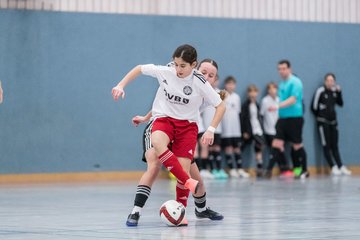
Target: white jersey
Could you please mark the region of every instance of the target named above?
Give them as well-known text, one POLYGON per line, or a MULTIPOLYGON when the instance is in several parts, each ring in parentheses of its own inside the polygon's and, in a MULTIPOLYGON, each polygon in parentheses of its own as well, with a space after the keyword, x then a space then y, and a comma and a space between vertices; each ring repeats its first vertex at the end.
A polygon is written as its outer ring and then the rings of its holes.
POLYGON ((258 111, 257 107, 255 103, 250 103, 249 107, 250 119, 251 126, 252 130, 252 134, 254 135, 258 135, 262 136, 263 134, 263 133, 260 122, 258 118, 258 111))
POLYGON ((263 126, 265 134, 271 135, 275 135, 276 133, 276 128, 275 130, 276 123, 279 117, 278 116, 278 110, 274 111, 270 111, 268 110, 270 106, 277 106, 279 103, 279 99, 277 96, 275 99, 269 95, 266 95, 262 100, 260 109, 260 113, 263 117, 263 126))
MULTIPOLYGON (((201 114, 201 116, 203 121, 203 125, 206 129, 210 126, 212 121, 215 114, 216 109, 212 106, 208 104, 203 110, 201 114)), ((216 134, 221 134, 222 130, 222 128, 221 124, 219 124, 215 131, 216 134)), ((215 89, 216 93, 217 92, 221 91, 219 89, 215 89)))
POLYGON ((169 117, 180 120, 187 120, 191 122, 198 122, 199 109, 204 100, 216 108, 222 101, 220 97, 211 86, 204 78, 203 75, 194 70, 187 78, 181 78, 177 77, 175 68, 167 66, 156 66, 152 64, 141 65, 141 71, 144 75, 148 75, 158 79, 159 87, 154 100, 152 108, 152 115, 154 118, 163 117, 169 117))
POLYGON ((233 93, 229 94, 225 99, 226 107, 226 111, 222 120, 222 137, 224 138, 241 137, 240 117, 239 115, 241 111, 241 103, 240 96, 236 93, 233 93))
POLYGON ((197 121, 198 129, 198 133, 204 133, 206 129, 205 128, 203 119, 200 112, 199 111, 198 122, 197 121))

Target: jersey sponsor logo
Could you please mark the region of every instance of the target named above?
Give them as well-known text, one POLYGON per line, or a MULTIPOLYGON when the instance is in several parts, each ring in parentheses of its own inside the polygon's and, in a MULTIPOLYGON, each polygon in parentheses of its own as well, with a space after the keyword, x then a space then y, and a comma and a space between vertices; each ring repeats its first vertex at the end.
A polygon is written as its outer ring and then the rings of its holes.
POLYGON ((189 99, 185 98, 172 94, 169 93, 165 90, 167 89, 164 89, 165 95, 169 101, 173 102, 171 103, 180 104, 187 104, 189 103, 189 99))
POLYGON ((163 83, 166 83, 164 84, 168 85, 166 78, 165 80, 164 78, 163 83))
POLYGON ((183 89, 184 94, 189 95, 191 94, 193 90, 192 89, 190 86, 185 86, 183 89))

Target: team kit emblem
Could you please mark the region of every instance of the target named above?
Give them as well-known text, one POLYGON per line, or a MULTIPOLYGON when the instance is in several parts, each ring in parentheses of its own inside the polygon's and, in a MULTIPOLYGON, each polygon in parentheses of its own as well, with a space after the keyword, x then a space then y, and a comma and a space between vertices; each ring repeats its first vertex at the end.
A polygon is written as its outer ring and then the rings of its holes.
POLYGON ((184 94, 189 95, 192 93, 192 88, 189 86, 185 86, 183 89, 184 94))

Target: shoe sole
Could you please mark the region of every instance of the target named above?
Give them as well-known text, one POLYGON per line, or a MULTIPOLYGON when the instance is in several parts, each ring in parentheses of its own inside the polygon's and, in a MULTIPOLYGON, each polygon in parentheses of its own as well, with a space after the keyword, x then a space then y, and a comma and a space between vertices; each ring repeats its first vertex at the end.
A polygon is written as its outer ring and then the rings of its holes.
POLYGON ((126 225, 129 227, 135 227, 139 224, 135 223, 137 224, 131 223, 126 222, 126 225))
POLYGON ((211 218, 207 217, 195 216, 199 219, 209 219, 215 221, 223 220, 225 218, 223 216, 215 217, 211 218))

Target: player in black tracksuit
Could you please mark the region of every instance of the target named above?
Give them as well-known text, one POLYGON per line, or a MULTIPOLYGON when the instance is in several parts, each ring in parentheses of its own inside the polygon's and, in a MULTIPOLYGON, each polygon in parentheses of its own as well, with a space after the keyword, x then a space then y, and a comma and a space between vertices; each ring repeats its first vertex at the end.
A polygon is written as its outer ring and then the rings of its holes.
POLYGON ((332 170, 332 175, 350 175, 351 173, 342 163, 339 151, 338 142, 338 126, 335 108, 336 105, 343 106, 343 102, 342 93, 339 85, 336 85, 336 79, 335 74, 329 73, 324 76, 324 85, 318 88, 314 96, 312 104, 312 110, 315 115, 322 144, 325 157, 328 163, 332 170), (333 161, 332 156, 337 164, 335 165, 333 161))

